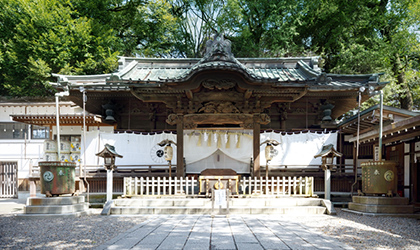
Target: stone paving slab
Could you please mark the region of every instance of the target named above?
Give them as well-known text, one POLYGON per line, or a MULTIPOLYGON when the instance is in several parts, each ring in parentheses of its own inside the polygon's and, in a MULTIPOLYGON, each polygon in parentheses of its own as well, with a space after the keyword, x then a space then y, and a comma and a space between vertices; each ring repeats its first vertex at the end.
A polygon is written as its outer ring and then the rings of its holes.
POLYGON ((151 249, 155 250, 176 249, 208 249, 212 250, 221 249, 238 249, 242 250, 253 249, 353 249, 337 240, 305 227, 286 218, 280 218, 252 215, 235 215, 230 217, 220 216, 212 217, 208 215, 149 215, 146 220, 98 247, 95 249, 151 249))

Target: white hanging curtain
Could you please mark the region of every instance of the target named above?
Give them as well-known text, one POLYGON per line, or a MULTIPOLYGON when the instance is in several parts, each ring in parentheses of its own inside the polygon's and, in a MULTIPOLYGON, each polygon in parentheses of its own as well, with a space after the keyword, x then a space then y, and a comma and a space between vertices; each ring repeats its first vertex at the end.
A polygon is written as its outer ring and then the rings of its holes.
MULTIPOLYGON (((95 156, 95 154, 101 151, 107 143, 114 146, 117 153, 123 156, 123 158, 118 158, 116 164, 119 165, 163 165, 167 164, 163 156, 164 147, 159 147, 158 143, 165 139, 168 139, 176 142, 176 135, 171 133, 165 133, 149 135, 124 133, 119 134, 109 133, 100 133, 97 131, 87 133, 86 151, 87 157, 86 156, 87 165, 99 165, 103 164, 103 159, 95 156)), ((176 153, 172 160, 172 164, 176 164, 176 153)), ((175 153, 176 151, 176 145, 171 145, 175 153)))
MULTIPOLYGON (((204 159, 208 159, 207 163, 214 167, 219 165, 213 163, 215 155, 220 155, 216 157, 223 157, 224 168, 238 168, 239 171, 249 171, 248 167, 253 154, 253 142, 252 131, 248 130, 238 132, 236 131, 222 131, 213 130, 209 131, 186 131, 184 135, 184 154, 188 173, 190 166, 197 171, 203 167, 199 166, 204 159)), ((149 135, 124 133, 118 134, 95 131, 87 132, 86 144, 86 165, 102 165, 104 160, 94 155, 101 151, 106 143, 113 145, 118 153, 124 157, 117 159, 117 165, 155 165, 166 164, 162 153, 164 148, 156 145, 163 140, 168 139, 176 142, 176 135, 171 133, 165 133, 149 135)), ((260 141, 263 142, 268 139, 274 139, 281 143, 276 147, 277 154, 270 163, 272 165, 298 165, 302 167, 310 165, 321 165, 321 158, 314 158, 314 156, 320 152, 323 145, 332 144, 337 148, 337 133, 314 133, 310 132, 282 135, 281 133, 269 132, 265 132, 260 135, 260 141)), ((265 145, 260 146, 260 164, 265 166, 265 145)), ((173 164, 177 163, 176 154, 174 153, 173 164)), ((176 152, 176 146, 172 144, 175 153, 176 152)), ((84 159, 83 154, 81 159, 84 159)))
MULTIPOLYGON (((280 145, 274 147, 277 151, 277 155, 271 160, 270 165, 299 165, 300 168, 310 165, 321 165, 321 158, 314 158, 314 156, 320 152, 323 145, 332 144, 337 148, 337 133, 329 133, 304 132, 282 135, 281 133, 269 132, 265 132, 261 134, 260 141, 263 142, 269 139, 273 139, 279 141, 280 145)), ((260 164, 265 166, 266 162, 264 151, 266 145, 261 145, 260 150, 260 164)))

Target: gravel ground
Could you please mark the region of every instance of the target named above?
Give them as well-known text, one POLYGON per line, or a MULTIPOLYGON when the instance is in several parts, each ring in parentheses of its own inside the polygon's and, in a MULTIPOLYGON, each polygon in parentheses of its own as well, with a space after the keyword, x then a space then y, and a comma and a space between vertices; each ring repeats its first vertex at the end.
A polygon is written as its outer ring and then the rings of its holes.
MULTIPOLYGON (((82 249, 95 247, 125 231, 146 219, 146 216, 128 216, 120 217, 99 215, 100 210, 95 210, 92 215, 78 218, 42 219, 33 219, 29 220, 17 219, 11 214, 0 214, 0 248, 5 249, 82 249)), ((283 217, 300 223, 313 230, 317 230, 357 249, 420 249, 420 220, 412 218, 382 217, 361 216, 337 210, 338 216, 321 215, 317 216, 291 216, 283 217)))
POLYGON ((356 249, 420 249, 420 219, 412 218, 394 217, 362 216, 347 212, 343 212, 337 208, 337 216, 333 216, 311 217, 299 217, 294 220, 308 227, 322 232, 356 249))

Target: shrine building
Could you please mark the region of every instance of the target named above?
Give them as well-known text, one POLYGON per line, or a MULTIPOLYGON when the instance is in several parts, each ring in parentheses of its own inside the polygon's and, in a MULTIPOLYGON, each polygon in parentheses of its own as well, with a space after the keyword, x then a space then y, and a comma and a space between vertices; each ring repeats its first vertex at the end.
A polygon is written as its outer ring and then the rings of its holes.
MULTIPOLYGON (((213 146, 218 153, 225 147, 226 164, 220 168, 231 168, 229 164, 235 165, 235 157, 243 157, 239 161, 247 166, 238 166, 236 171, 253 176, 259 176, 264 156, 260 154, 262 139, 273 139, 271 135, 262 138, 263 133, 326 133, 337 132, 338 126, 335 120, 356 107, 360 87, 382 89, 387 83, 381 82, 378 74, 352 75, 330 74, 324 73, 318 64, 319 57, 264 58, 235 58, 231 51, 231 42, 222 36, 216 36, 206 43, 206 50, 203 58, 144 58, 120 57, 118 70, 112 74, 89 75, 66 75, 54 74, 57 80, 53 85, 59 91, 69 91, 68 99, 83 107, 83 94, 87 95, 86 110, 92 114, 101 115, 105 123, 113 125, 115 132, 152 133, 159 133, 163 131, 172 135, 176 145, 175 157, 176 175, 180 177, 191 173, 196 174, 206 168, 197 166, 188 168, 201 159, 191 160, 198 154, 206 154, 206 149, 200 149, 201 145, 213 146), (238 145, 246 140, 250 142, 246 145, 238 145)), ((295 160, 306 154, 312 159, 316 153, 308 152, 302 147, 300 152, 294 152, 295 160)), ((280 154, 287 155, 289 150, 284 140, 280 154)), ((362 102, 370 98, 369 93, 362 93, 362 102)), ((337 140, 340 136, 334 135, 335 145, 340 150, 337 140)), ((116 151, 123 155, 127 153, 117 146, 116 151)), ((136 149, 149 152, 150 148, 136 149)), ((294 165, 289 162, 282 165, 294 165)), ((327 139, 322 139, 324 144, 327 139)))

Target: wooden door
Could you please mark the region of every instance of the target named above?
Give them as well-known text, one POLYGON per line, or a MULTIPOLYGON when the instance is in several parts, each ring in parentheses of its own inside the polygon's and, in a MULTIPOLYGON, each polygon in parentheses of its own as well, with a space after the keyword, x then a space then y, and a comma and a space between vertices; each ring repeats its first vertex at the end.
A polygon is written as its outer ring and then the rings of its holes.
POLYGON ((18 187, 17 168, 17 162, 0 162, 0 198, 16 198, 18 197, 18 193, 17 191, 18 187))
POLYGON ((385 159, 388 160, 396 162, 397 166, 397 182, 398 188, 397 188, 400 195, 403 195, 404 191, 404 145, 405 144, 401 143, 399 144, 386 147, 386 155, 385 159))
POLYGON ((412 189, 413 198, 413 202, 418 203, 420 203, 420 162, 420 157, 418 157, 415 164, 414 165, 412 171, 412 185, 413 191, 412 189))

